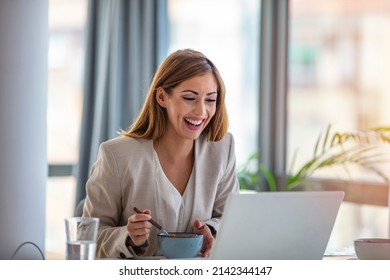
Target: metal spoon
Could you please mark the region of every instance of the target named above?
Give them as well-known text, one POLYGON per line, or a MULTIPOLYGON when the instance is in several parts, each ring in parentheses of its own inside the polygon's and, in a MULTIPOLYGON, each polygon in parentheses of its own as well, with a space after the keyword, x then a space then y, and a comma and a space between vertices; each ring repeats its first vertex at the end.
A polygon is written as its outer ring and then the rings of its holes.
MULTIPOLYGON (((165 234, 169 236, 170 234, 160 225, 152 219, 150 219, 149 222, 160 230, 164 232, 165 234)), ((144 213, 137 208, 137 207, 134 207, 133 210, 137 213, 144 213)))

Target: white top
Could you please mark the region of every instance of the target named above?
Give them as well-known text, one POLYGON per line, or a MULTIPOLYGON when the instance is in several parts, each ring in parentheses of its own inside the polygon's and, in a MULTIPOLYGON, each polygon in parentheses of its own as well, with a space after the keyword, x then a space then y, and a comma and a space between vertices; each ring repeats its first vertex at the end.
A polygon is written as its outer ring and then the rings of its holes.
POLYGON ((191 218, 191 214, 193 207, 193 202, 195 182, 194 169, 193 167, 188 183, 182 196, 172 183, 169 181, 162 168, 157 155, 155 151, 154 155, 156 174, 157 205, 160 210, 170 217, 168 224, 161 225, 164 229, 170 232, 183 232, 187 230, 187 228, 193 226, 188 224, 191 218))

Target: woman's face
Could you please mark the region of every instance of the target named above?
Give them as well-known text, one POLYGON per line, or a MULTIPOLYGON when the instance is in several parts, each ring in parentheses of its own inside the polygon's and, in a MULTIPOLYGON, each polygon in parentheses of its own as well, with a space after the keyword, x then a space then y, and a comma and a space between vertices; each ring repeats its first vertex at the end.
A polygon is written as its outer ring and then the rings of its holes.
POLYGON ((208 125, 216 110, 217 92, 217 84, 212 72, 204 75, 194 77, 186 80, 173 89, 172 94, 167 94, 164 90, 160 89, 157 93, 157 100, 160 105, 166 109, 168 117, 167 131, 165 132, 175 137, 191 140, 198 138, 203 130, 208 125))

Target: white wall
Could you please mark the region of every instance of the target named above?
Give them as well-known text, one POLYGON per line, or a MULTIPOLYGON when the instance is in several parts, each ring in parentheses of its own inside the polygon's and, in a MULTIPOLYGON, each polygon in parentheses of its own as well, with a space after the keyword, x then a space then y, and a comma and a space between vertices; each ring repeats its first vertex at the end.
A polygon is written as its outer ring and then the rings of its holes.
MULTIPOLYGON (((1 0, 0 5, 0 245, 0 259, 10 259, 19 245, 26 241, 33 242, 44 252, 45 222, 45 189, 47 173, 46 140, 47 75, 48 27, 48 0, 1 0)), ((14 258, 21 259, 37 259, 41 257, 38 249, 28 244, 22 248, 14 258)))

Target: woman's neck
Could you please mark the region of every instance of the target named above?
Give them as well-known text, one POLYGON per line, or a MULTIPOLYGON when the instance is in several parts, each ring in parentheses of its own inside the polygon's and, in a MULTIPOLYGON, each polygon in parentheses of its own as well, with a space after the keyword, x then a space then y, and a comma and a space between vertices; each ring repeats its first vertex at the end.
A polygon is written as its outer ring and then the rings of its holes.
POLYGON ((181 161, 193 156, 194 140, 184 140, 180 139, 180 142, 177 138, 169 137, 164 137, 164 136, 159 139, 153 143, 155 149, 158 155, 162 155, 171 161, 181 161))

